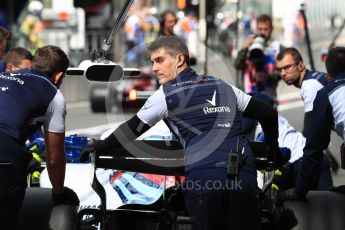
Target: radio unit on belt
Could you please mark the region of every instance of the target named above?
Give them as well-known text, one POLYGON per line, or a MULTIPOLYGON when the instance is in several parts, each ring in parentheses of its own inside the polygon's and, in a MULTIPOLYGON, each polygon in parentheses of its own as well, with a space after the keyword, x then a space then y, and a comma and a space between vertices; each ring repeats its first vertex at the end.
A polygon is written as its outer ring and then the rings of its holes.
POLYGON ((228 162, 227 172, 230 178, 233 179, 237 177, 238 175, 239 169, 242 163, 242 160, 244 151, 244 147, 243 146, 242 152, 236 151, 232 151, 229 153, 228 162))

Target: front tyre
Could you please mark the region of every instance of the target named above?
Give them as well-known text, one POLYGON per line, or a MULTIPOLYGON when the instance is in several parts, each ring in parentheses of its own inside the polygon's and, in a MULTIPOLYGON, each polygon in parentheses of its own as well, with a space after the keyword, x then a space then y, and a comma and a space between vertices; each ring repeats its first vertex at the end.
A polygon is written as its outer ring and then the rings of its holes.
POLYGON ((78 206, 74 205, 60 204, 56 204, 52 198, 51 189, 47 188, 27 188, 26 193, 22 207, 19 215, 18 224, 18 230, 76 230, 76 222, 77 212, 78 206))

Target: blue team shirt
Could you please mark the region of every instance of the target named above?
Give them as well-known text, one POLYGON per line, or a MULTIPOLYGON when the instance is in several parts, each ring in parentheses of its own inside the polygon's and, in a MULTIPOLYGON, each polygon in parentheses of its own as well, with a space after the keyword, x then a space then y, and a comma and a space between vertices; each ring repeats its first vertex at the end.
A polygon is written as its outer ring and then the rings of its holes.
POLYGON ((65 101, 60 90, 45 77, 41 74, 30 70, 22 70, 15 72, 6 72, 0 73, 0 135, 10 137, 24 144, 30 134, 43 124, 46 131, 61 133, 65 131, 65 116, 66 114, 65 101))
POLYGON ((330 135, 332 128, 344 141, 345 133, 345 104, 344 100, 345 96, 345 74, 341 74, 335 78, 335 80, 330 82, 323 88, 319 90, 313 104, 314 108, 310 120, 309 132, 307 138, 306 145, 304 149, 303 161, 300 179, 297 188, 300 192, 304 193, 308 191, 308 186, 319 165, 323 157, 323 151, 328 147, 330 140, 330 135))
MULTIPOLYGON (((163 119, 167 119, 170 125, 178 135, 185 149, 185 167, 187 179, 192 177, 192 180, 208 180, 206 179, 226 181, 228 177, 225 169, 213 171, 220 162, 226 162, 230 151, 245 148, 245 156, 252 155, 247 144, 248 139, 243 135, 242 128, 242 117, 241 113, 246 109, 251 97, 243 92, 219 79, 209 76, 199 76, 191 69, 187 68, 180 73, 176 78, 162 85, 146 102, 137 115, 143 122, 151 126, 163 119)), ((252 166, 251 172, 256 184, 256 169, 252 166)))
POLYGON ((322 72, 315 71, 311 71, 307 70, 303 80, 302 82, 300 95, 304 103, 304 111, 305 113, 309 112, 313 110, 313 102, 316 96, 317 92, 321 89, 328 83, 327 80, 327 74, 322 72))

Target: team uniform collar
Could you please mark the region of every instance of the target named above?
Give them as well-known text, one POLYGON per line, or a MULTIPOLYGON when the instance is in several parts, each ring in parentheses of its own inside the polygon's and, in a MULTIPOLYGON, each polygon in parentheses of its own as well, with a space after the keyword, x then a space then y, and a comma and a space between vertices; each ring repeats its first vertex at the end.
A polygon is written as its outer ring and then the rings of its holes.
POLYGON ((192 69, 188 67, 186 68, 178 74, 176 78, 170 82, 172 83, 183 81, 190 78, 191 76, 195 75, 195 71, 192 69))
POLYGON ((308 69, 307 68, 304 76, 302 82, 307 78, 311 71, 308 69))
POLYGON ((345 78, 345 72, 343 73, 342 73, 338 75, 334 78, 335 82, 337 80, 344 80, 345 78))
POLYGON ((35 74, 36 75, 40 75, 40 76, 48 78, 46 75, 41 72, 36 70, 30 69, 31 73, 35 74))

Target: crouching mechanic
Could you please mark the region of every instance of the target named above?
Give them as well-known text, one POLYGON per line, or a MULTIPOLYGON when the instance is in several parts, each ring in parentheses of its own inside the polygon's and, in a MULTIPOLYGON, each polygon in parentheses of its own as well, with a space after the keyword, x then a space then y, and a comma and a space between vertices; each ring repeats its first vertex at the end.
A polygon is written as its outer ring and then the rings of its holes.
MULTIPOLYGON (((292 194, 303 198, 311 188, 311 182, 315 178, 316 172, 320 165, 323 155, 323 151, 329 146, 331 130, 333 129, 344 141, 345 137, 345 86, 345 47, 336 47, 329 50, 326 61, 326 67, 328 75, 334 80, 318 91, 313 104, 313 108, 308 125, 308 130, 306 144, 304 151, 303 159, 300 176, 297 182, 296 190, 296 194, 292 194)), ((342 156, 344 156, 344 143, 342 146, 342 156)))
POLYGON ((121 147, 132 141, 162 119, 167 119, 171 127, 180 138, 185 150, 185 167, 186 179, 182 187, 185 196, 186 206, 193 223, 195 229, 259 229, 259 222, 258 203, 257 196, 259 191, 257 185, 256 176, 255 159, 242 132, 241 112, 246 116, 259 120, 267 136, 266 142, 270 149, 279 155, 278 141, 277 112, 267 105, 252 98, 238 89, 214 77, 197 75, 189 66, 188 49, 180 39, 173 36, 160 37, 148 47, 154 73, 158 79, 161 86, 146 102, 137 114, 118 128, 108 137, 104 141, 100 140, 87 146, 81 153, 81 161, 87 160, 91 151, 101 152, 107 149, 121 147), (243 154, 239 153, 242 158, 239 171, 235 177, 228 177, 228 158, 231 151, 243 150, 243 154))
MULTIPOLYGON (((304 104, 304 122, 302 134, 306 137, 307 135, 308 129, 307 129, 310 118, 311 111, 313 110, 313 102, 315 98, 318 91, 328 84, 331 80, 326 73, 315 71, 308 70, 305 65, 301 54, 296 48, 290 47, 282 50, 278 55, 276 59, 276 72, 279 73, 287 85, 293 85, 296 87, 301 89, 300 94, 304 104)), ((331 152, 327 149, 325 152, 325 161, 330 161, 333 171, 337 172, 339 168, 339 164, 338 162, 331 152)))
MULTIPOLYGON (((291 156, 287 163, 281 168, 275 177, 274 183, 279 186, 279 190, 283 190, 295 187, 297 179, 299 175, 301 167, 303 152, 306 140, 304 136, 299 132, 282 116, 278 114, 278 125, 279 135, 278 142, 280 147, 285 147, 291 149, 291 156)), ((332 188, 333 182, 330 167, 331 167, 327 156, 324 156, 319 169, 315 180, 312 186, 314 190, 328 190, 332 188)), ((252 119, 246 118, 243 121, 244 132, 248 133, 249 139, 257 141, 263 141, 265 138, 261 124, 252 119)), ((266 103, 273 107, 274 103, 273 99, 266 95, 261 93, 249 93, 253 97, 266 103)))
POLYGON ((50 180, 53 188, 52 193, 54 199, 59 202, 65 201, 77 204, 79 201, 75 193, 71 190, 64 187, 64 181, 66 161, 64 151, 65 123, 65 117, 66 113, 64 97, 58 88, 69 65, 69 61, 66 55, 60 48, 53 46, 46 46, 37 50, 33 58, 31 70, 20 70, 16 72, 6 72, 0 74, 0 147, 0 222, 3 229, 14 229, 17 222, 18 214, 23 201, 27 184, 26 180, 27 176, 27 168, 32 156, 25 146, 25 142, 31 133, 35 128, 43 124, 45 133, 47 167, 50 180))

